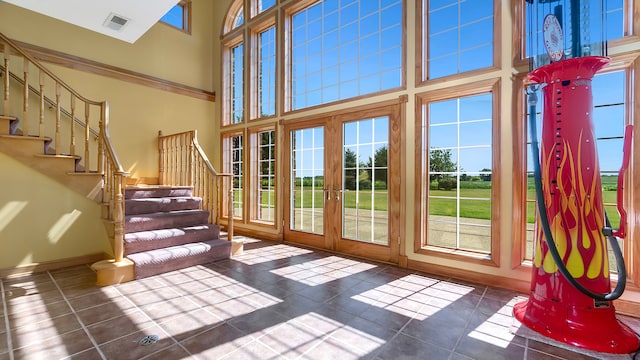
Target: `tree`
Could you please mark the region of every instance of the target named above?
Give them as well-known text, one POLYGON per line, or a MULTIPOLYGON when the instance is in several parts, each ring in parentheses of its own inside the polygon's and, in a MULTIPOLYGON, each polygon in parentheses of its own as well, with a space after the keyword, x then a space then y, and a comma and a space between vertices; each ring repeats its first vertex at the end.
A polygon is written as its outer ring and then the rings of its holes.
POLYGON ((485 172, 485 174, 480 174, 479 177, 484 181, 491 181, 492 177, 491 173, 492 171, 493 170, 486 168, 484 168, 479 171, 481 172, 485 172))
POLYGON ((344 153, 343 165, 345 173, 344 184, 344 188, 347 190, 356 190, 356 181, 357 173, 356 175, 357 163, 357 154, 349 148, 345 148, 344 153))
POLYGON ((451 160, 452 156, 451 150, 431 149, 430 152, 429 171, 432 173, 439 173, 430 175, 430 183, 437 189, 452 190, 457 184, 457 179, 449 174, 441 174, 447 172, 452 173, 457 171, 457 164, 451 160))
MULTIPOLYGON (((451 150, 431 149, 430 152, 429 170, 431 173, 438 172, 456 172, 457 168, 457 164, 451 160, 451 156, 452 158, 451 150)), ((431 177, 431 181, 437 181, 445 176, 442 174, 432 174, 431 177)))
POLYGON ((383 146, 375 151, 373 161, 370 156, 365 165, 369 180, 374 181, 378 184, 377 188, 383 189, 387 189, 387 182, 388 154, 388 150, 387 146, 383 146))

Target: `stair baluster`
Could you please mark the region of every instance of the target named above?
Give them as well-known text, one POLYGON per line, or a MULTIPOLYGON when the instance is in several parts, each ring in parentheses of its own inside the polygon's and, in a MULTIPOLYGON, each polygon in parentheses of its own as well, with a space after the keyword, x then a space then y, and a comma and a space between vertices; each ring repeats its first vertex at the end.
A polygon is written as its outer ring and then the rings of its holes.
MULTIPOLYGON (((76 147, 75 126, 75 122, 71 120, 70 125, 71 140, 70 145, 70 155, 75 157, 76 153, 76 147)), ((71 118, 75 120, 75 107, 76 99, 74 95, 72 93, 70 101, 71 113, 71 118)))
POLYGON ((90 108, 88 103, 85 103, 85 127, 84 152, 85 172, 89 172, 90 166, 90 138, 89 134, 90 128, 89 124, 90 112, 90 108))
POLYGON ((29 118, 28 114, 29 104, 29 85, 28 87, 29 81, 29 64, 28 59, 25 58, 23 62, 24 83, 28 85, 23 87, 23 116, 22 120, 23 136, 29 136, 29 118))
POLYGON ((44 130, 45 108, 45 95, 44 91, 45 83, 45 75, 44 71, 40 68, 39 75, 39 83, 40 99, 39 120, 38 137, 44 137, 44 130))
POLYGON ((61 106, 60 101, 61 95, 59 82, 55 84, 56 107, 55 140, 55 154, 60 156, 61 150, 60 138, 61 120, 61 106))
POLYGON ((4 49, 4 72, 3 76, 4 82, 4 97, 3 95, 4 103, 4 116, 11 116, 10 103, 9 99, 10 93, 9 71, 10 59, 10 55, 11 53, 9 48, 5 44, 4 49))

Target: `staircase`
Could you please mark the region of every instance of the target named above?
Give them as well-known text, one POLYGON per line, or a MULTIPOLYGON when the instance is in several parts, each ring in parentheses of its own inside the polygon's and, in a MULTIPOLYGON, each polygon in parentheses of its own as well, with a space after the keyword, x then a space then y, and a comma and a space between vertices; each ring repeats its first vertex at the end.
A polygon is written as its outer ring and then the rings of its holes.
POLYGON ((57 154, 51 147, 52 139, 48 137, 32 136, 25 136, 21 135, 22 130, 18 127, 19 119, 13 116, 0 116, 0 151, 43 173, 74 190, 84 196, 97 201, 102 201, 102 174, 93 171, 85 172, 82 163, 82 159, 79 155, 57 154))
POLYGON ((233 243, 233 217, 226 218, 227 240, 220 240, 221 211, 232 212, 232 196, 224 197, 224 179, 231 179, 231 174, 217 174, 198 143, 196 130, 164 136, 159 132, 158 139, 159 171, 157 185, 126 187, 128 173, 123 170, 110 139, 109 130, 109 104, 105 101, 95 101, 85 98, 70 87, 7 37, 0 33, 0 73, 2 93, 0 93, 0 151, 33 168, 104 206, 103 219, 112 242, 113 258, 94 263, 92 267, 97 273, 97 285, 109 285, 230 257, 232 251, 238 255, 242 250, 241 242, 233 243), (11 69, 22 66, 22 76, 16 75, 11 69), (20 108, 20 119, 14 116, 20 108))
POLYGON ((221 239, 219 225, 209 224, 209 212, 201 209, 202 198, 192 196, 192 188, 185 186, 132 186, 125 189, 125 217, 124 254, 134 265, 135 280, 165 272, 214 261, 229 258, 231 251, 231 242, 221 239))

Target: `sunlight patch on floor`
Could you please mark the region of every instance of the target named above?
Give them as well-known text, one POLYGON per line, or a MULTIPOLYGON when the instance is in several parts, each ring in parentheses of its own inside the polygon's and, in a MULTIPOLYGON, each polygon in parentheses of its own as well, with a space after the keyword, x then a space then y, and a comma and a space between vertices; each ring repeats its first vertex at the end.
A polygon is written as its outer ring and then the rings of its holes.
POLYGON ((521 297, 515 297, 487 319, 471 331, 468 335, 473 338, 501 348, 505 349, 510 345, 516 335, 510 330, 513 324, 513 318, 512 313, 514 304, 524 299, 521 297))
POLYGON ((475 290, 473 287, 451 283, 423 276, 412 274, 371 289, 351 297, 352 299, 409 317, 423 320, 475 290))
POLYGON ((271 273, 311 286, 321 285, 359 273, 373 269, 377 267, 376 265, 364 263, 336 256, 329 256, 329 257, 308 261, 298 264, 279 268, 270 271, 271 273))
MULTIPOLYGON (((312 251, 300 248, 297 248, 285 245, 277 245, 266 248, 261 248, 245 250, 243 255, 234 259, 234 260, 248 265, 252 265, 299 256, 312 253, 312 251)), ((246 238, 245 243, 250 240, 246 238)))

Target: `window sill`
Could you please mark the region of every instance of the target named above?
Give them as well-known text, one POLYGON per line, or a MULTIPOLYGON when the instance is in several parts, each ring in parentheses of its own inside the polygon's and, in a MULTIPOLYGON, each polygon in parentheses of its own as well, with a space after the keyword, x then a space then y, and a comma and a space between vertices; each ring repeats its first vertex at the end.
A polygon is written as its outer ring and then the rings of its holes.
POLYGON ((466 250, 445 248, 434 246, 426 246, 416 250, 416 253, 454 260, 463 261, 467 263, 473 263, 486 266, 499 267, 498 263, 494 260, 490 254, 480 253, 466 250))

